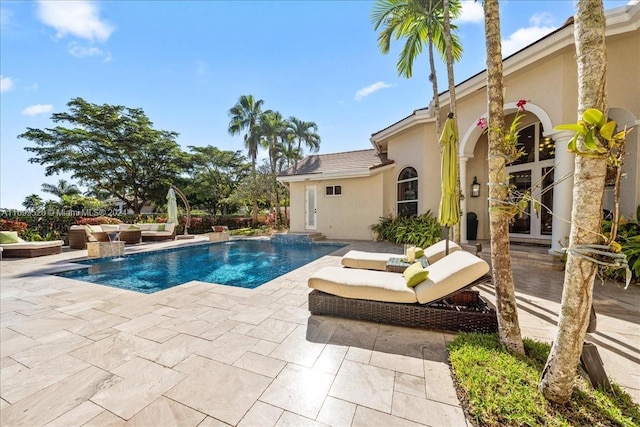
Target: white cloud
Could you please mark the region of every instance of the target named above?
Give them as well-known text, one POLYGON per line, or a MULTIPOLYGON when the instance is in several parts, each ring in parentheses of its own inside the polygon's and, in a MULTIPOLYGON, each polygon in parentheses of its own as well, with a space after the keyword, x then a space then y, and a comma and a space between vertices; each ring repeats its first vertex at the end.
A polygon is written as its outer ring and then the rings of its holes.
POLYGON ((354 98, 354 99, 358 101, 382 89, 391 87, 391 85, 384 82, 380 81, 358 90, 354 98))
POLYGON ((108 22, 100 19, 98 8, 94 2, 83 0, 61 1, 39 0, 37 16, 43 23, 57 29, 57 37, 61 38, 68 34, 91 41, 106 41, 110 36, 114 29, 108 22))
POLYGON ((473 0, 464 0, 461 2, 462 6, 462 11, 459 17, 453 21, 455 24, 470 23, 484 23, 484 12, 483 7, 481 2, 477 2, 473 0))
POLYGON ((69 53, 73 56, 79 58, 91 56, 99 56, 103 55, 102 50, 98 48, 93 46, 89 47, 82 46, 74 42, 69 45, 69 53))
POLYGON ((41 104, 37 104, 28 107, 24 109, 21 113, 21 114, 31 116, 46 113, 53 110, 53 106, 49 104, 45 105, 41 104))
POLYGON ((14 82, 12 78, 0 75, 0 92, 5 92, 11 90, 14 86, 14 82))
POLYGON ((512 54, 545 36, 554 30, 554 27, 547 27, 545 26, 541 27, 533 26, 535 27, 521 28, 513 33, 506 39, 502 39, 502 46, 503 58, 512 54))

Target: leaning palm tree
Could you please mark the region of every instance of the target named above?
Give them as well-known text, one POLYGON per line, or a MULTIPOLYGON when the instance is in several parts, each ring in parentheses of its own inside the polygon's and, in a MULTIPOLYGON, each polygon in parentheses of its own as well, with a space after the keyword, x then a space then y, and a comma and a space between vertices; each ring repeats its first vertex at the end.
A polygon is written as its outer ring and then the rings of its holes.
POLYGON ((506 168, 509 147, 505 140, 504 128, 503 71, 498 0, 484 0, 485 30, 487 58, 487 94, 489 114, 488 134, 489 196, 490 205, 489 207, 492 273, 495 290, 500 342, 511 353, 524 355, 524 348, 519 325, 511 263, 509 240, 509 222, 511 218, 510 210, 505 209, 509 202, 509 180, 506 168))
MULTIPOLYGON (((406 39, 397 64, 398 73, 408 78, 412 78, 412 70, 415 59, 422 51, 424 45, 428 46, 430 71, 429 80, 432 84, 433 92, 433 103, 436 121, 436 132, 438 136, 441 129, 437 79, 433 52, 434 46, 442 57, 445 53, 445 41, 443 35, 443 0, 377 0, 371 15, 371 21, 374 25, 374 30, 383 29, 378 37, 378 45, 383 54, 387 54, 390 49, 391 39, 406 39)), ((451 35, 451 47, 452 57, 456 60, 460 59, 462 52, 461 42, 457 36, 451 35)), ((451 15, 454 19, 461 9, 459 0, 453 0, 451 7, 451 15)), ((450 28, 457 29, 452 24, 450 28)))
POLYGON ((252 191, 253 211, 252 225, 255 227, 258 222, 257 184, 256 161, 259 145, 259 138, 254 131, 259 117, 262 111, 263 100, 255 100, 252 95, 242 95, 237 102, 229 111, 230 121, 228 127, 228 131, 230 135, 236 135, 245 132, 244 139, 244 144, 248 151, 248 155, 251 161, 253 187, 252 191))
MULTIPOLYGON (((580 140, 581 147, 574 160, 574 184, 569 247, 564 279, 561 307, 556 335, 538 387, 547 400, 562 404, 566 403, 571 397, 588 324, 593 294, 593 286, 598 266, 591 257, 581 255, 577 247, 588 248, 592 245, 602 245, 601 230, 601 211, 608 159, 600 152, 584 152, 584 141, 580 140)), ((603 122, 607 111, 607 92, 606 88, 607 66, 605 38, 607 32, 602 0, 582 0, 577 2, 574 29, 578 75, 578 117, 582 117, 587 109, 596 109, 604 113, 603 122)), ((601 144, 599 137, 593 137, 597 142, 601 144)), ((597 150, 608 148, 600 145, 597 150)))
MULTIPOLYGON (((310 152, 318 152, 320 145, 320 137, 317 133, 318 125, 314 122, 309 122, 301 120, 295 117, 290 117, 288 121, 288 127, 292 134, 294 140, 297 141, 297 153, 302 154, 302 143, 308 148, 310 152)), ((294 171, 297 170, 297 159, 294 165, 294 171)))
POLYGON ((81 192, 77 185, 70 183, 64 179, 60 179, 57 184, 42 183, 41 190, 48 193, 53 194, 60 198, 64 196, 73 196, 81 194, 81 192))

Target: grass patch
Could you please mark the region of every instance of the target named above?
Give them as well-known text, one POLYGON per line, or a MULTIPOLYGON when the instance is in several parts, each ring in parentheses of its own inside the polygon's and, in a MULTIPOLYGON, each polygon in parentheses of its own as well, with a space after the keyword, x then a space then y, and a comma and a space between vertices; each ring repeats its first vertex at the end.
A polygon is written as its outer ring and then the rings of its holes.
POLYGON ((559 405, 547 402, 538 390, 539 379, 550 350, 549 345, 528 339, 524 340, 526 357, 522 358, 516 357, 501 349, 497 334, 468 334, 462 333, 448 345, 454 381, 468 416, 479 426, 636 426, 640 425, 640 408, 632 402, 631 397, 614 384, 612 390, 593 390, 583 378, 578 378, 570 401, 565 405, 559 405))

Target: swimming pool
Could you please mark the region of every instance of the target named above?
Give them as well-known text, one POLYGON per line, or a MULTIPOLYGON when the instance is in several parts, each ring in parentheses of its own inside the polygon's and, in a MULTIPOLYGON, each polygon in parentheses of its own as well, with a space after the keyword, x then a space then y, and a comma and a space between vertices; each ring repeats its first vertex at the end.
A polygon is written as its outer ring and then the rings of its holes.
POLYGON ((260 240, 236 240, 231 242, 207 244, 128 255, 121 257, 80 261, 81 264, 88 264, 88 268, 57 273, 58 276, 125 289, 146 293, 152 293, 191 281, 199 281, 248 288, 254 288, 323 256, 335 251, 346 245, 330 243, 284 243, 260 240))

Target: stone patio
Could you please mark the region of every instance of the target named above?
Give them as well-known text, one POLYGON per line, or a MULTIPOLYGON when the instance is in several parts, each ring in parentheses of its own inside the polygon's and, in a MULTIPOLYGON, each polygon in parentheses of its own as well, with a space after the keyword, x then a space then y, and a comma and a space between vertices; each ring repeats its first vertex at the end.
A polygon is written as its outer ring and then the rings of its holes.
MULTIPOLYGON (((447 363, 446 344, 455 334, 310 315, 306 307, 308 274, 326 265, 339 265, 341 255, 350 249, 402 252, 400 248, 373 242, 350 242, 348 246, 253 290, 193 282, 149 295, 52 276, 45 273, 68 268, 70 261, 86 256, 86 251, 65 251, 59 255, 23 260, 1 261, 0 375, 0 426, 100 426, 123 425, 184 426, 369 426, 468 425, 455 392, 447 363)), ((612 284, 595 287, 598 330, 587 339, 597 345, 608 375, 640 402, 640 287, 625 290, 612 284)), ((515 265, 514 270, 523 336, 549 341, 553 340, 564 273, 515 265)), ((206 242, 201 238, 194 240, 135 245, 126 249, 127 253, 206 242)), ((488 285, 480 291, 491 300, 494 290, 488 285)))

